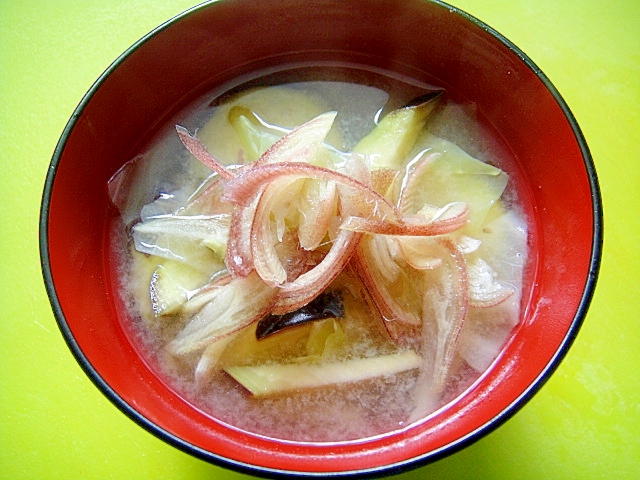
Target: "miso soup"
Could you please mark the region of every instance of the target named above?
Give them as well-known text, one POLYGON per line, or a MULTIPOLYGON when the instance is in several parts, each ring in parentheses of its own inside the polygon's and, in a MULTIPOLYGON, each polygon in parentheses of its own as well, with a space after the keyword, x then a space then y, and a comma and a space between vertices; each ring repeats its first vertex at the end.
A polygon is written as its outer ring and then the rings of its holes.
POLYGON ((120 214, 109 243, 116 260, 118 290, 127 309, 121 316, 124 328, 139 352, 160 378, 197 408, 218 421, 254 434, 290 441, 319 442, 351 441, 389 433, 420 421, 465 393, 492 365, 520 320, 528 242, 526 208, 517 187, 517 172, 507 150, 481 126, 472 105, 455 103, 436 86, 356 70, 331 76, 293 71, 269 76, 206 96, 165 127, 149 146, 111 178, 108 191, 120 214))

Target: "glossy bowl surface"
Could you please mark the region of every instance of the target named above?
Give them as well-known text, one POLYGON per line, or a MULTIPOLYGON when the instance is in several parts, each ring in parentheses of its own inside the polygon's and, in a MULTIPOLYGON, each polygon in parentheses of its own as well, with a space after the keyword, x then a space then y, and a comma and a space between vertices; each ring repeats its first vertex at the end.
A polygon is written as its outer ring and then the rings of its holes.
POLYGON ((443 3, 414 0, 263 0, 259 1, 225 0, 198 6, 163 25, 128 49, 96 82, 78 106, 63 133, 52 160, 43 195, 40 238, 44 279, 59 326, 73 353, 89 377, 129 417, 167 442, 202 459, 256 475, 355 476, 372 477, 418 466, 454 452, 499 426, 528 400, 556 368, 577 333, 593 293, 600 261, 602 237, 601 201, 594 167, 585 141, 569 109, 548 79, 518 48, 483 23, 443 3), (515 157, 531 206, 531 286, 519 328, 487 375, 459 401, 422 423, 401 432, 361 442, 333 444, 301 444, 266 439, 226 427, 199 412, 159 380, 136 353, 118 320, 117 304, 109 279, 108 257, 104 249, 107 226, 114 213, 107 196, 107 180, 145 145, 162 123, 203 93, 265 71, 326 63, 384 70, 443 87, 459 102, 475 102, 483 123, 499 136, 515 157))

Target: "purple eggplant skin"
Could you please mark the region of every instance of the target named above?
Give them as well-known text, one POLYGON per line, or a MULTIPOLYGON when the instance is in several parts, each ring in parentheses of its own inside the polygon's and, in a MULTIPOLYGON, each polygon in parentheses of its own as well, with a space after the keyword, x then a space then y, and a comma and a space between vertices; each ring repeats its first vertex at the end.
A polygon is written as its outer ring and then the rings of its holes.
POLYGON ((344 306, 342 296, 339 291, 328 291, 321 294, 306 305, 295 311, 281 315, 268 315, 260 320, 257 325, 256 332, 256 338, 259 340, 276 333, 286 328, 300 325, 311 321, 315 321, 330 318, 344 318, 344 306))

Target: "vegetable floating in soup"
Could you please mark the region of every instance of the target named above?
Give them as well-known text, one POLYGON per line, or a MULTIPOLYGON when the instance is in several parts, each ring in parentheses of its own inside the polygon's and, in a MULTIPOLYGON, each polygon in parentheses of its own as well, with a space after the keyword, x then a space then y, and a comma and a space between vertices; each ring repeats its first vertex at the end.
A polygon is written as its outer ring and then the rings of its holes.
POLYGON ((383 434, 420 420, 460 395, 492 364, 519 320, 527 242, 526 222, 516 206, 507 174, 495 165, 476 159, 445 136, 464 139, 470 122, 442 91, 429 91, 405 106, 384 111, 390 96, 379 88, 345 82, 319 81, 246 89, 216 105, 209 119, 189 119, 200 129, 179 126, 116 174, 108 186, 121 215, 118 250, 123 297, 129 304, 128 329, 146 360, 171 387, 204 412, 222 422, 253 433, 293 441, 347 441, 383 434))

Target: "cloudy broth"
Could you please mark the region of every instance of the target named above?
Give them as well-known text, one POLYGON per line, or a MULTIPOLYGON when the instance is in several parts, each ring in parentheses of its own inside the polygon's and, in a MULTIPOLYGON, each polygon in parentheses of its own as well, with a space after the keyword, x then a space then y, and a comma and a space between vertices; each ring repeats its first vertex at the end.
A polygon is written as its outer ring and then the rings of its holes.
MULTIPOLYGON (((419 421, 463 394, 496 360, 520 318, 520 304, 524 295, 528 237, 525 197, 519 192, 519 174, 506 148, 479 123, 473 104, 453 103, 445 94, 428 121, 411 155, 418 155, 419 149, 450 151, 455 145, 471 156, 507 172, 509 180, 496 208, 490 211, 476 235, 457 236, 454 250, 463 260, 448 256, 442 265, 412 272, 410 278, 418 274, 426 286, 438 283, 439 268, 465 269, 465 284, 486 281, 485 259, 490 263, 490 284, 471 305, 464 304, 465 316, 442 386, 434 387, 428 377, 433 366, 407 368, 370 377, 313 388, 301 388, 254 396, 228 372, 234 366, 304 363, 313 355, 322 357, 317 363, 341 364, 356 359, 383 357, 410 350, 419 353, 422 364, 437 363, 437 340, 425 340, 425 328, 396 321, 381 312, 356 266, 349 265, 331 285, 331 290, 340 292, 344 317, 318 320, 285 329, 263 340, 255 341, 255 322, 231 337, 216 367, 207 368, 206 376, 193 375, 202 365, 202 349, 177 354, 168 347, 185 326, 185 319, 151 299, 159 263, 157 255, 137 252, 133 237, 136 225, 180 211, 212 183, 211 170, 193 158, 177 137, 174 122, 195 133, 221 163, 232 165, 249 161, 246 150, 239 157, 237 147, 224 145, 225 131, 223 127, 232 105, 242 105, 255 114, 269 134, 277 137, 327 111, 339 112, 327 140, 335 151, 350 153, 386 114, 433 90, 433 86, 376 72, 351 69, 317 69, 309 68, 276 73, 205 95, 168 124, 141 154, 130 161, 109 183, 110 194, 120 214, 112 227, 109 243, 112 277, 119 293, 122 326, 141 356, 164 383, 197 408, 221 423, 255 434, 290 441, 315 442, 351 441, 389 433, 419 421), (498 283, 511 291, 505 300, 487 290, 498 288, 498 283), (324 342, 318 353, 316 337, 324 342), (338 341, 335 351, 326 346, 338 341), (483 295, 492 296, 483 305, 483 295)), ((193 263, 223 270, 212 277, 214 282, 225 276, 224 259, 207 251, 203 258, 194 256, 193 263)))

